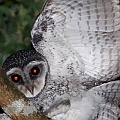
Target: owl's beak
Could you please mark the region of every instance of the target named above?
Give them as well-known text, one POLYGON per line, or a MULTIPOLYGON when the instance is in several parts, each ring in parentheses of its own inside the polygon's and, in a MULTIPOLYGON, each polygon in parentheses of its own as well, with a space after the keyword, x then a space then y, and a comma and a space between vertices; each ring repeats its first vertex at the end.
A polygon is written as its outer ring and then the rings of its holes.
POLYGON ((30 85, 26 85, 27 90, 33 95, 34 95, 34 86, 30 85))

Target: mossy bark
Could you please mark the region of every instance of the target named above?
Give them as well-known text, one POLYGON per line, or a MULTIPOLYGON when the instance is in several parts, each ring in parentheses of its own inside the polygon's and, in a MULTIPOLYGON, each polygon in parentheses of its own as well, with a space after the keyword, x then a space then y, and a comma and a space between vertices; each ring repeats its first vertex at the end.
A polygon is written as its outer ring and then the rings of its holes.
POLYGON ((11 81, 9 81, 7 77, 1 67, 0 70, 0 105, 6 113, 8 115, 9 115, 12 120, 47 120, 47 118, 38 111, 37 110, 33 104, 20 92, 18 90, 13 84, 11 81))

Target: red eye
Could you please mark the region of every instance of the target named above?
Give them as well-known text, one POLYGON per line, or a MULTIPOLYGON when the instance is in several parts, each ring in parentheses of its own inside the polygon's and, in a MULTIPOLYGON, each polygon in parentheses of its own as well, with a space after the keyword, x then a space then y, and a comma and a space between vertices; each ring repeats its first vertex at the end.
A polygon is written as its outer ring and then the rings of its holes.
POLYGON ((17 74, 15 74, 11 76, 12 81, 16 83, 17 83, 21 80, 21 76, 17 74))
POLYGON ((37 67, 33 67, 31 70, 31 74, 34 75, 38 75, 40 71, 40 69, 36 66, 37 67))

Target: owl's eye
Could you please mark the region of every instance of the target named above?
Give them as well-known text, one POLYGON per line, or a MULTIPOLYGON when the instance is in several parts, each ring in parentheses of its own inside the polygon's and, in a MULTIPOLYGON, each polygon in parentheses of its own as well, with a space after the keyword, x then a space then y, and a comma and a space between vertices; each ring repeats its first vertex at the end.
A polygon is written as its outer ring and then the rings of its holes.
POLYGON ((15 74, 11 76, 12 81, 16 83, 20 82, 21 78, 21 76, 17 74, 15 74))
POLYGON ((31 69, 31 74, 34 75, 38 75, 40 73, 40 69, 36 66, 31 69))

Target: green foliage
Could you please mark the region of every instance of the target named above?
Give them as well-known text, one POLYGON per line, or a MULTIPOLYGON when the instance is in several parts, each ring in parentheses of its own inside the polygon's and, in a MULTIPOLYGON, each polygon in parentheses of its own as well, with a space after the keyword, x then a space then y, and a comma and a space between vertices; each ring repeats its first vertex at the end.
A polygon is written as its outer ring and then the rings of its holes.
POLYGON ((43 4, 44 0, 28 0, 30 1, 24 0, 0 0, 0 66, 6 58, 8 56, 12 53, 18 50, 26 48, 30 48, 31 46, 30 40, 31 40, 30 32, 32 28, 34 22, 36 18, 40 12, 41 8, 43 4))

